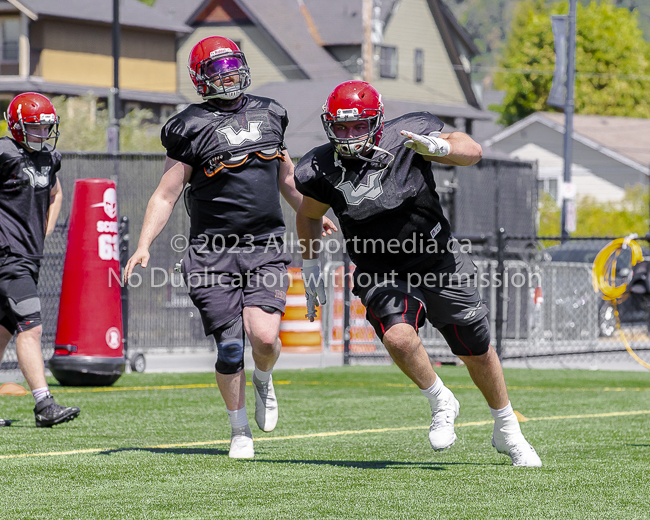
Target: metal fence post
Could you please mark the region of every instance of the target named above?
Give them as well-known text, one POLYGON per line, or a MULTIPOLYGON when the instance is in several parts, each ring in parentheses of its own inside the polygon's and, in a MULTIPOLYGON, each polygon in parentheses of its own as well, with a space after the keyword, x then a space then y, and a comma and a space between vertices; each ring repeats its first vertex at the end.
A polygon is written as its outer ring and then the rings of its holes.
MULTIPOLYGON (((118 233, 119 237, 119 260, 122 274, 123 273, 129 258, 129 243, 130 239, 129 232, 129 217, 123 216, 120 220, 118 233)), ((122 283, 121 292, 122 313, 123 335, 123 348, 125 356, 127 355, 128 347, 129 315, 129 299, 128 282, 122 283)))
POLYGON ((349 277, 350 267, 350 260, 348 254, 344 252, 344 292, 343 297, 344 301, 343 316, 343 334, 344 348, 343 365, 350 365, 350 343, 351 335, 350 331, 351 311, 351 289, 349 277))
POLYGON ((495 322, 496 330, 496 351, 499 358, 501 358, 502 354, 503 326, 504 322, 503 312, 504 296, 504 272, 505 274, 504 258, 506 239, 506 234, 504 228, 499 228, 497 236, 497 280, 498 284, 496 288, 496 318, 495 322))

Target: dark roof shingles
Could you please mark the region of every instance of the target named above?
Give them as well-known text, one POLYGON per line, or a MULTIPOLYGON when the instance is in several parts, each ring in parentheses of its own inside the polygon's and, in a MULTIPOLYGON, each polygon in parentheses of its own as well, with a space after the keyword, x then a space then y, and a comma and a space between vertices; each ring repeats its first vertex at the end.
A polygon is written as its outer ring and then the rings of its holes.
MULTIPOLYGON (((19 0, 24 6, 38 15, 60 18, 76 19, 80 20, 104 23, 112 23, 113 16, 112 3, 105 0, 100 2, 84 0, 19 0)), ((121 0, 120 7, 120 20, 122 25, 172 32, 189 33, 193 30, 179 20, 174 22, 168 17, 163 15, 157 10, 144 4, 137 0, 121 0)))

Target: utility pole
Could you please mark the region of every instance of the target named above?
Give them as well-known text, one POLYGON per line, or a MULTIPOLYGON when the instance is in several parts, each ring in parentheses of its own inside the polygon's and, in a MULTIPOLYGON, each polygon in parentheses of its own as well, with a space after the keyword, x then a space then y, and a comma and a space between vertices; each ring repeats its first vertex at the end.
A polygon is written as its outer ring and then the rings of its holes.
POLYGON ((363 73, 363 80, 371 84, 372 80, 374 63, 374 50, 372 40, 372 27, 374 0, 363 0, 362 9, 363 36, 362 49, 363 73))
POLYGON ((564 175, 563 198, 561 218, 561 236, 563 242, 570 238, 570 232, 575 230, 576 208, 575 194, 571 191, 571 174, 573 139, 573 121, 575 105, 575 68, 577 21, 577 0, 569 0, 569 14, 568 18, 569 28, 566 93, 566 100, 564 108, 565 116, 564 157, 564 175))
POLYGON ((119 12, 119 0, 113 0, 112 42, 113 70, 113 87, 111 88, 108 100, 109 116, 110 119, 107 131, 107 149, 108 153, 117 154, 119 151, 119 123, 120 117, 119 76, 120 44, 121 34, 119 12))

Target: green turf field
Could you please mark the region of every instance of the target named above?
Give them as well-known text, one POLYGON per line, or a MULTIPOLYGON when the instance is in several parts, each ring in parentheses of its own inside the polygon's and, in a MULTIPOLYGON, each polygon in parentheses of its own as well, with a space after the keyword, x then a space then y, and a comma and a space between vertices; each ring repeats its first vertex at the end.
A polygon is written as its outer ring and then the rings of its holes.
POLYGON ((452 449, 442 453, 432 452, 428 443, 429 404, 396 367, 350 367, 274 372, 281 419, 274 433, 263 433, 254 426, 252 389, 247 386, 247 407, 255 438, 256 458, 245 462, 228 459, 229 424, 211 374, 128 374, 109 389, 51 387, 59 402, 81 406, 79 419, 51 429, 35 429, 32 396, 0 397, 0 417, 17 420, 10 428, 0 428, 0 514, 7 519, 170 519, 255 518, 518 519, 650 519, 650 373, 573 371, 505 370, 514 408, 529 420, 521 427, 544 461, 543 469, 515 468, 489 444, 492 430, 490 411, 463 368, 443 367, 438 371, 462 404, 457 424, 458 441, 452 449))

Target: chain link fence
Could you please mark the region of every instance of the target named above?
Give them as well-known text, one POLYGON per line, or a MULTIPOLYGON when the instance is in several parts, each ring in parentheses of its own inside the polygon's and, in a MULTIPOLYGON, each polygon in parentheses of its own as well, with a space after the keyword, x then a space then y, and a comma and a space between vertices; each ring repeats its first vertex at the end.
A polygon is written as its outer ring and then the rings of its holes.
MULTIPOLYGON (((591 263, 556 262, 549 259, 503 260, 503 275, 499 276, 499 261, 474 258, 478 269, 477 284, 481 297, 490 311, 488 315, 492 344, 500 354, 501 359, 512 366, 572 368, 638 368, 639 366, 630 355, 629 349, 642 361, 650 364, 650 295, 630 293, 622 304, 615 306, 601 297, 593 288, 591 263), (502 310, 500 321, 497 310, 500 302, 502 310)), ((350 335, 349 358, 353 363, 366 363, 372 360, 389 360, 386 349, 366 322, 363 335, 353 329, 350 335)), ((431 359, 443 363, 456 363, 457 359, 451 352, 439 332, 428 323, 420 330, 420 337, 431 359)), ((340 277, 332 277, 328 292, 328 303, 324 310, 324 325, 335 326, 341 322, 339 307, 343 297, 340 277)), ((352 295, 352 328, 360 326, 358 320, 365 312, 358 298, 352 295)), ((325 338, 329 348, 344 348, 338 346, 331 333, 325 338)), ((341 268, 339 263, 330 263, 326 268, 326 272, 341 268)))
MULTIPOLYGON (((493 343, 498 346, 504 359, 519 360, 530 365, 534 360, 587 358, 597 355, 617 355, 625 349, 613 324, 613 311, 592 291, 589 265, 539 261, 535 248, 536 184, 536 168, 534 164, 507 160, 483 159, 477 166, 458 168, 433 164, 434 176, 445 212, 457 237, 491 235, 501 226, 520 238, 511 240, 500 265, 497 258, 499 248, 492 243, 476 242, 474 259, 479 269, 479 277, 494 278, 502 267, 505 278, 540 276, 543 301, 535 300, 535 287, 509 287, 500 291, 493 283, 479 289, 489 308, 493 343), (497 301, 501 302, 502 318, 498 320, 497 301)), ((129 349, 137 351, 177 351, 185 349, 215 349, 213 340, 204 336, 201 321, 174 266, 183 256, 183 239, 188 233, 190 220, 180 202, 174 210, 167 225, 152 247, 149 268, 138 271, 143 278, 134 280, 129 290, 129 349)), ((129 216, 132 237, 129 254, 134 253, 148 200, 158 184, 164 168, 165 156, 161 154, 137 154, 63 153, 61 180, 64 195, 61 215, 55 233, 47 239, 39 286, 43 307, 44 332, 43 341, 44 358, 49 359, 53 352, 69 216, 75 180, 87 178, 109 178, 117 183, 119 216, 129 216)), ((355 362, 388 360, 387 353, 365 321, 363 307, 353 298, 351 305, 351 330, 354 335, 349 358, 355 362)), ((342 350, 344 342, 343 320, 333 306, 342 299, 342 289, 332 285, 330 290, 335 291, 323 312, 323 343, 325 349, 342 350)), ((650 347, 647 332, 647 304, 636 300, 627 304, 635 310, 623 317, 623 331, 628 333, 630 345, 642 353, 650 347)), ((433 359, 450 363, 455 359, 436 330, 427 325, 420 335, 433 359)), ((301 263, 293 212, 282 199, 287 230, 286 241, 296 267, 301 263)), ((328 272, 335 272, 343 263, 342 237, 337 233, 323 256, 328 272)), ((3 360, 2 370, 17 370, 15 348, 10 344, 3 360)))

